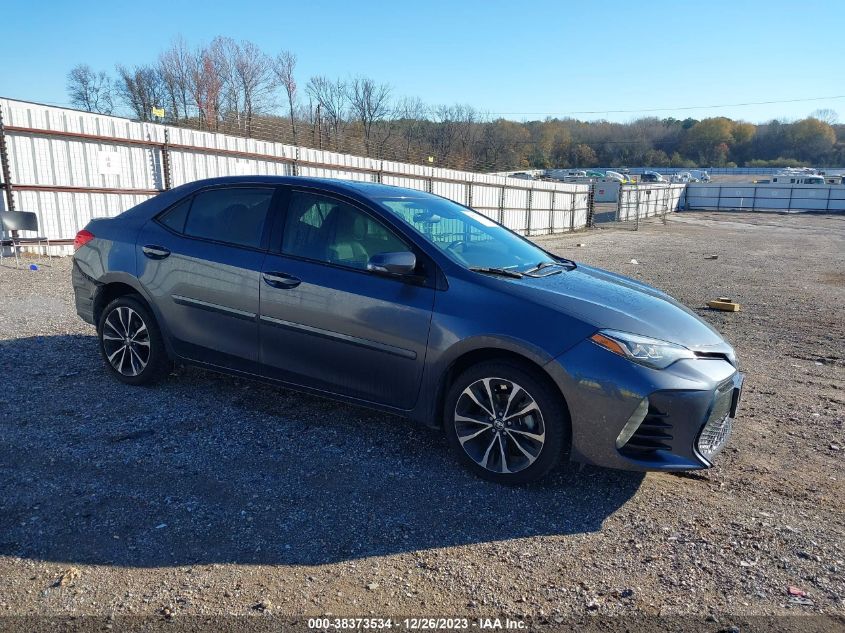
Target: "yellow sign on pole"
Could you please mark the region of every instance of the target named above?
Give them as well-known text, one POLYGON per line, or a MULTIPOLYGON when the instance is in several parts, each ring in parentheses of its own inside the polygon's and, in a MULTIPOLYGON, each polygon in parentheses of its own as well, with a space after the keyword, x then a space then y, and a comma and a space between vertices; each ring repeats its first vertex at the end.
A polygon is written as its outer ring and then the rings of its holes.
POLYGON ((151 108, 151 112, 152 116, 158 117, 162 117, 162 119, 165 115, 165 111, 164 108, 159 108, 154 106, 151 108))
POLYGON ((434 158, 433 156, 429 156, 428 155, 427 160, 429 163, 433 163, 434 162, 434 158))

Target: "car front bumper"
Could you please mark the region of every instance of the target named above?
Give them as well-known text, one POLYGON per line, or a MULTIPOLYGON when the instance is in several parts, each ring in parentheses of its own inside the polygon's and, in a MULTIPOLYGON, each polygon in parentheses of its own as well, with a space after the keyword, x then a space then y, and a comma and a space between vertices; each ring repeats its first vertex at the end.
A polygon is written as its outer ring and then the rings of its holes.
POLYGON ((660 470, 669 471, 708 468, 728 439, 739 402, 744 376, 727 360, 719 358, 698 358, 678 361, 666 369, 656 370, 631 362, 586 339, 545 366, 565 396, 570 413, 572 431, 571 460, 600 466, 632 470, 660 470))

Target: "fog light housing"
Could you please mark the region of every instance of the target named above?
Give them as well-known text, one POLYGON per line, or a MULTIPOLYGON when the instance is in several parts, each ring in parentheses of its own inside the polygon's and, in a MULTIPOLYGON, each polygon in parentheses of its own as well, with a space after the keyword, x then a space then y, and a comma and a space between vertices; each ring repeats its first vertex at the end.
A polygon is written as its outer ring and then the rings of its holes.
POLYGON ((648 398, 643 398, 629 418, 616 439, 616 446, 619 450, 624 447, 641 425, 648 411, 648 398))

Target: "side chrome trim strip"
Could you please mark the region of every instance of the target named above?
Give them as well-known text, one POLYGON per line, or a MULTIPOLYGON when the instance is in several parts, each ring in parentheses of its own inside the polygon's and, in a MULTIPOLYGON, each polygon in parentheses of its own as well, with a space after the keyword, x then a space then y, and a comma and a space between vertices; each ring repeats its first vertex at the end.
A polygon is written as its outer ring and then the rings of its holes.
POLYGON ((374 341, 319 328, 262 315, 261 314, 260 320, 271 325, 307 333, 329 339, 336 340, 358 346, 394 355, 411 360, 415 360, 417 356, 416 352, 374 341))
POLYGON ((247 320, 255 320, 257 316, 256 313, 241 310, 192 298, 179 295, 170 295, 176 304, 203 309, 210 311, 228 315, 247 320))

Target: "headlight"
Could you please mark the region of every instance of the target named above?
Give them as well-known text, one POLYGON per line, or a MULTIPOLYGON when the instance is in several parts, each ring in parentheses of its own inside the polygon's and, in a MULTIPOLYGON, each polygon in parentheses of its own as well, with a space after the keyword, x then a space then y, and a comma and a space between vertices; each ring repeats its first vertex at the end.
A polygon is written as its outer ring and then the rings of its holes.
POLYGON ((690 359, 695 358, 694 352, 682 346, 653 338, 612 330, 601 330, 589 338, 594 342, 611 351, 632 361, 657 369, 662 369, 681 359, 690 359))

